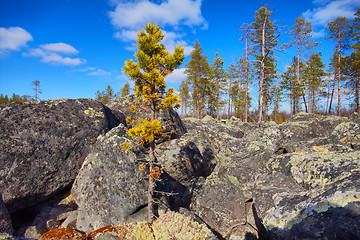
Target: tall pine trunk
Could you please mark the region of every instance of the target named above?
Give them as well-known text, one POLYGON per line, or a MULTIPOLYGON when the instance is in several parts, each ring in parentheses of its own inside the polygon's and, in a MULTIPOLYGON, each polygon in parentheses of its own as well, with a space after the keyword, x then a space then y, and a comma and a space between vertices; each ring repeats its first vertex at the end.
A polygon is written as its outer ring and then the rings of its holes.
MULTIPOLYGON (((155 161, 155 141, 151 141, 153 142, 150 142, 149 163, 149 170, 150 172, 148 178, 148 196, 147 194, 148 202, 148 207, 147 211, 148 219, 148 224, 152 224, 155 219, 154 204, 153 198, 154 194, 154 187, 155 189, 154 182, 155 180, 152 178, 151 173, 152 173, 155 161)), ((152 120, 156 119, 156 115, 155 111, 156 107, 156 103, 152 103, 152 120)))
POLYGON ((229 82, 229 91, 228 93, 229 97, 228 112, 228 119, 230 119, 232 104, 231 98, 231 94, 232 82, 230 77, 229 82))
POLYGON ((219 101, 220 103, 220 95, 221 94, 217 93, 217 98, 216 102, 217 100, 216 109, 216 119, 219 120, 220 118, 219 111, 220 105, 219 101))
POLYGON ((265 19, 262 28, 261 50, 260 74, 259 85, 259 111, 258 122, 261 122, 263 119, 263 102, 264 94, 263 89, 264 79, 265 57, 265 31, 266 17, 265 19))
POLYGON ((359 68, 356 72, 356 81, 355 86, 356 84, 355 89, 355 112, 358 112, 359 114, 359 79, 360 71, 359 68))
POLYGON ((246 43, 245 64, 245 107, 244 122, 247 122, 248 116, 248 66, 248 38, 246 34, 246 40, 245 38, 246 43))
MULTIPOLYGON (((301 84, 300 83, 300 44, 298 39, 297 43, 298 49, 297 64, 297 81, 300 87, 301 84)), ((305 111, 308 112, 307 104, 306 103, 305 95, 303 92, 302 96, 303 94, 303 100, 305 108, 305 111)))
POLYGON ((315 114, 316 107, 315 106, 315 91, 316 90, 312 89, 312 113, 315 114))
POLYGON ((336 74, 334 75, 334 79, 331 95, 330 100, 328 113, 331 114, 331 110, 333 97, 335 90, 336 78, 336 74))
POLYGON ((341 34, 340 36, 340 31, 339 29, 338 38, 339 38, 338 41, 338 114, 340 117, 341 107, 341 64, 341 59, 340 44, 341 34))

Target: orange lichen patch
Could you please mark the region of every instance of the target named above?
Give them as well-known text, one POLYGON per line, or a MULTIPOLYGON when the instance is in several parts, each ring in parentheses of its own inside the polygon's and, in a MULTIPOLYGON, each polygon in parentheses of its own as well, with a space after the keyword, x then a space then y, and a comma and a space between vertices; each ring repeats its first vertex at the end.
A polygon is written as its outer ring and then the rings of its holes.
POLYGON ((328 149, 315 146, 313 146, 313 150, 317 151, 318 152, 328 152, 329 150, 328 149))
POLYGON ((39 240, 59 240, 57 239, 66 240, 70 240, 74 239, 75 240, 82 239, 83 234, 75 230, 71 229, 63 228, 59 228, 61 229, 55 229, 47 232, 43 234, 39 237, 39 240))
POLYGON ((85 235, 82 239, 85 240, 90 240, 95 239, 98 235, 102 235, 105 233, 109 233, 121 239, 125 239, 124 238, 129 231, 128 227, 122 226, 109 225, 102 228, 96 230, 85 235))

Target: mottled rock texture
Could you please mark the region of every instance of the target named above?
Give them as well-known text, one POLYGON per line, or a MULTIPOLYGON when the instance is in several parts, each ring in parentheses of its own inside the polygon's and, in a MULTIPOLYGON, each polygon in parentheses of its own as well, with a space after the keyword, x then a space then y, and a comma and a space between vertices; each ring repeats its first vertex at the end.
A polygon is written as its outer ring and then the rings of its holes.
MULTIPOLYGON (((127 124, 121 124, 104 135, 99 136, 93 150, 87 157, 80 171, 72 188, 72 194, 79 207, 77 219, 77 228, 83 231, 90 231, 111 224, 120 222, 124 223, 129 222, 143 221, 146 220, 147 192, 148 184, 147 170, 141 171, 138 166, 142 163, 146 163, 147 153, 147 149, 141 147, 135 150, 134 153, 124 151, 122 147, 122 143, 130 140, 127 134, 127 124)), ((172 192, 177 206, 189 205, 190 198, 185 186, 169 177, 169 175, 163 174, 162 181, 157 184, 156 190, 164 192, 172 192)), ((183 125, 177 113, 173 109, 159 114, 165 133, 169 133, 173 130, 172 138, 180 137, 186 130, 183 125)), ((125 116, 136 116, 128 108, 138 100, 132 96, 122 100, 114 101, 109 105, 115 114, 124 113, 125 116)), ((148 115, 141 103, 138 109, 142 113, 138 113, 140 118, 148 115)), ((160 144, 161 140, 156 142, 160 144)))
POLYGON ((111 110, 100 103, 90 99, 79 99, 75 100, 62 99, 58 100, 33 103, 13 103, 0 106, 0 190, 7 208, 10 213, 25 209, 45 200, 66 188, 72 184, 85 158, 99 135, 105 133, 120 122, 111 112, 111 110))
MULTIPOLYGON (((278 125, 274 122, 244 123, 235 118, 220 122, 208 116, 201 120, 188 118, 181 121, 175 111, 170 110, 159 114, 166 133, 173 132, 171 140, 166 142, 156 139, 156 164, 165 171, 156 182, 155 195, 159 216, 152 230, 145 224, 109 225, 121 223, 146 221, 148 171, 139 170, 139 165, 146 162, 148 156, 146 147, 139 147, 133 152, 125 152, 121 145, 130 138, 126 133, 129 126, 125 121, 126 116, 136 116, 128 108, 137 100, 131 97, 110 103, 111 110, 97 102, 89 100, 63 100, 43 102, 36 104, 13 104, 0 106, 1 133, 0 144, 0 162, 5 168, 0 170, 0 189, 7 207, 13 212, 28 207, 53 195, 71 185, 77 175, 75 182, 72 187, 72 196, 80 209, 64 214, 65 223, 85 232, 91 232, 86 236, 102 238, 124 236, 137 237, 145 235, 165 239, 176 232, 188 229, 203 229, 205 223, 213 231, 205 234, 208 239, 312 239, 360 239, 360 119, 357 113, 349 117, 325 116, 301 113, 294 116, 285 123, 278 125), (185 214, 176 214, 172 211, 178 211, 185 214), (102 237, 100 232, 108 234, 102 237)), ((140 117, 148 115, 140 102, 140 117)), ((78 232, 64 232, 72 235, 78 232)))
POLYGON ((8 212, 2 199, 1 192, 0 194, 0 233, 5 233, 12 234, 13 232, 11 220, 10 215, 8 212))
POLYGON ((350 118, 323 116, 308 114, 297 114, 286 123, 279 125, 272 123, 251 123, 245 124, 234 118, 223 123, 207 118, 202 120, 188 119, 183 121, 189 132, 180 139, 186 139, 195 143, 199 149, 210 146, 216 158, 216 166, 210 176, 203 180, 198 182, 194 189, 190 209, 199 216, 208 224, 223 235, 227 234, 233 239, 245 239, 246 233, 262 238, 283 239, 345 239, 349 236, 360 238, 359 231, 360 227, 352 222, 359 219, 360 179, 360 153, 358 146, 360 139, 360 126, 350 118), (254 220, 255 232, 234 231, 229 234, 229 229, 236 229, 248 221, 249 214, 254 220), (247 211, 245 207, 248 201, 253 201, 252 210, 247 211), (340 221, 335 219, 341 219, 342 223, 336 228, 327 227, 337 225, 340 221), (324 227, 314 226, 322 222, 324 227), (351 212, 347 217, 343 216, 351 212), (261 230, 263 225, 266 229, 261 230))
MULTIPOLYGON (((159 207, 161 211, 189 209, 194 218, 206 223, 220 236, 232 239, 316 239, 345 239, 349 236, 359 238, 359 226, 353 223, 359 220, 360 178, 360 153, 358 148, 360 141, 360 128, 354 117, 323 116, 303 113, 296 115, 284 124, 278 125, 273 122, 251 123, 243 123, 235 118, 221 122, 209 117, 202 119, 188 119, 182 120, 187 130, 177 138, 164 143, 158 142, 156 149, 157 163, 164 171, 156 185, 156 198, 160 202, 159 207)), ((85 162, 73 188, 73 194, 80 207, 77 226, 81 229, 87 231, 112 223, 146 220, 146 193, 147 187, 146 174, 138 169, 138 165, 147 157, 146 149, 140 149, 135 154, 123 152, 120 144, 126 140, 126 126, 120 125, 104 136, 99 137, 96 146, 85 162)))

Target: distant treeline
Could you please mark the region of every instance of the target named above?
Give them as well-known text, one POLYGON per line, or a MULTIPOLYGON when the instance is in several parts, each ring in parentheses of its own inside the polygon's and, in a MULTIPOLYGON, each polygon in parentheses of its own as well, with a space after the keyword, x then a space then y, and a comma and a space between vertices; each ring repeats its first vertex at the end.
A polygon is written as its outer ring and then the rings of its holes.
POLYGON ((13 93, 11 98, 9 98, 6 94, 5 97, 2 93, 0 96, 0 104, 3 104, 17 102, 25 102, 34 101, 35 99, 28 95, 23 95, 21 96, 14 93, 13 93))

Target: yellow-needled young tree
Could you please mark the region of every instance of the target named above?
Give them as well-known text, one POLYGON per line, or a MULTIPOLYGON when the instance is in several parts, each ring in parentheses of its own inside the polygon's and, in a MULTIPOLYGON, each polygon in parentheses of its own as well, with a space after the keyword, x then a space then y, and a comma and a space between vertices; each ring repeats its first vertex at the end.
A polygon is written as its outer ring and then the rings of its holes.
MULTIPOLYGON (((184 47, 176 46, 173 54, 170 54, 161 43, 164 37, 164 35, 160 28, 155 24, 147 24, 142 31, 138 33, 137 44, 138 51, 134 55, 137 60, 137 63, 131 59, 125 62, 123 70, 135 83, 135 96, 143 99, 143 106, 149 110, 149 116, 139 119, 132 119, 128 116, 127 120, 132 127, 128 131, 128 135, 134 140, 130 143, 123 143, 124 150, 130 150, 135 146, 139 144, 149 146, 149 159, 146 165, 140 166, 143 168, 148 167, 149 171, 148 184, 148 223, 151 224, 154 220, 154 204, 153 197, 156 180, 161 173, 161 169, 154 165, 155 161, 155 139, 159 137, 166 137, 170 140, 170 136, 163 136, 163 131, 160 120, 157 119, 157 114, 163 110, 173 107, 179 107, 179 97, 174 94, 174 89, 170 88, 166 91, 165 76, 169 74, 179 67, 184 59, 184 47)), ((129 108, 131 111, 135 112, 140 103, 139 102, 129 108)))

